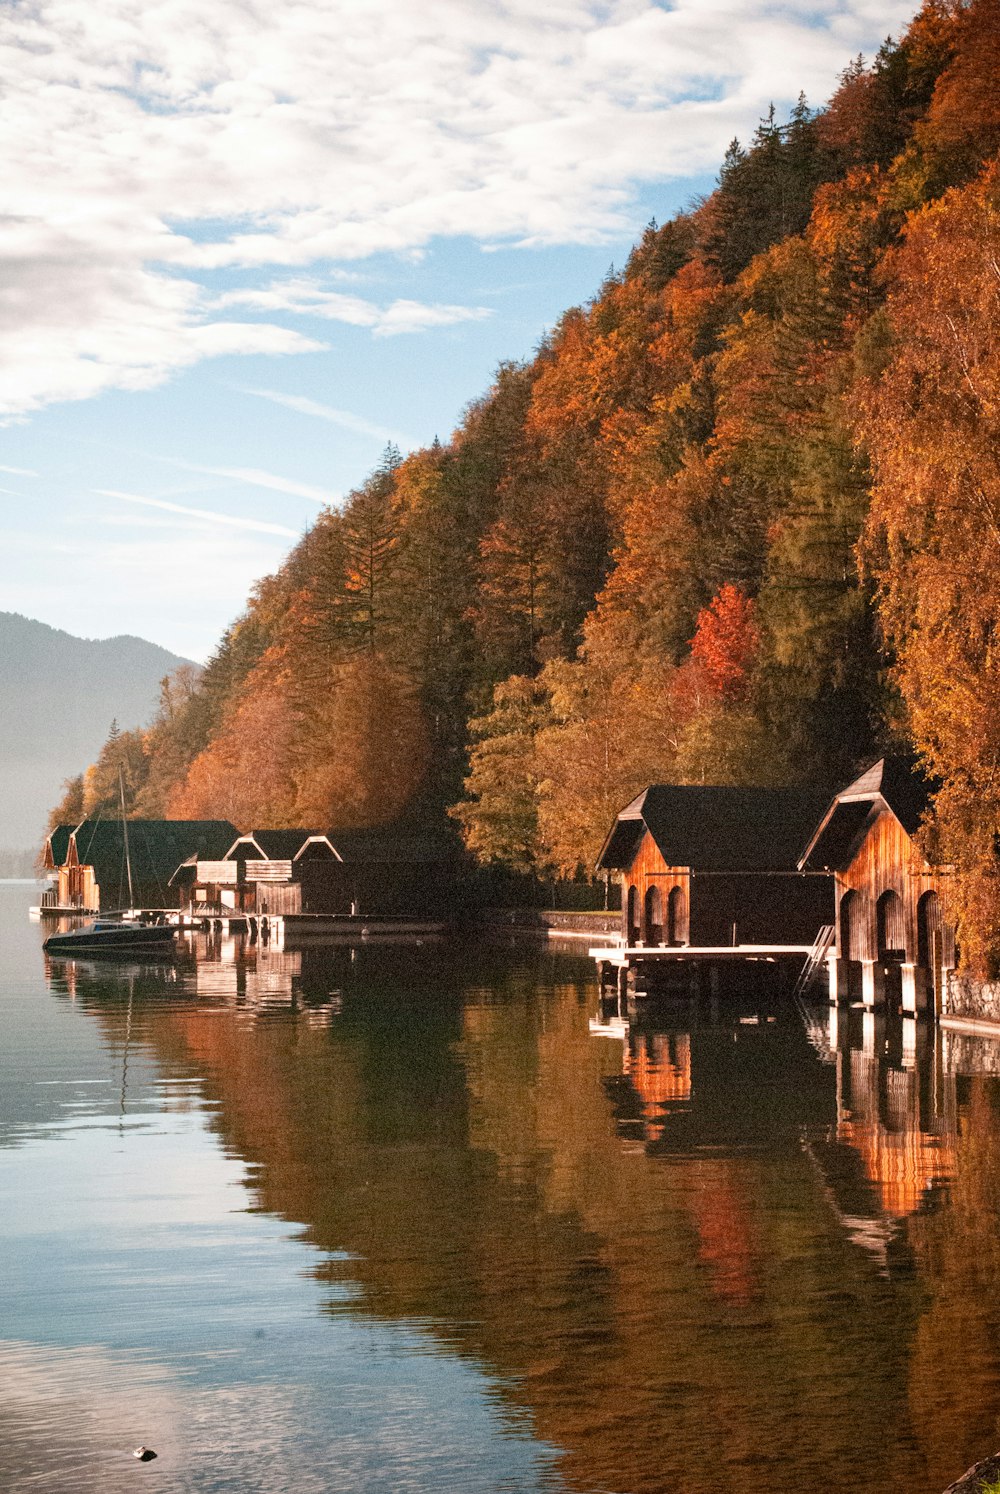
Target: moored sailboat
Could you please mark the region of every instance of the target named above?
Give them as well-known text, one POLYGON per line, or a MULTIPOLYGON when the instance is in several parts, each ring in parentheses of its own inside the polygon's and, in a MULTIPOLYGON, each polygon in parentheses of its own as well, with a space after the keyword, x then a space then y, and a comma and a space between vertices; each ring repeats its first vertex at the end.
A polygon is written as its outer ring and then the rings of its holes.
MULTIPOLYGON (((43 950, 47 953, 71 954, 78 953, 114 953, 139 949, 150 952, 161 952, 172 947, 177 930, 176 926, 164 923, 145 923, 131 915, 97 919, 81 927, 54 934, 44 941, 43 950)), ((134 901, 134 893, 125 804, 123 773, 119 767, 120 800, 125 866, 127 876, 130 910, 134 901)))

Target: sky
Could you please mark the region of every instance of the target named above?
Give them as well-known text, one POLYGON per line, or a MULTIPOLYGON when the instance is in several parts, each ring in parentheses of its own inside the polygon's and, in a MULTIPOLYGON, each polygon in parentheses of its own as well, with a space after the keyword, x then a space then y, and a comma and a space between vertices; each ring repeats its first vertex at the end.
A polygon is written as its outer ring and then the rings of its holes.
POLYGON ((564 309, 592 297, 612 262, 620 266, 651 216, 661 222, 711 188, 727 142, 748 137, 773 100, 782 117, 801 89, 819 106, 850 60, 906 26, 914 0, 675 0, 501 0, 68 0, 4 0, 0 47, 0 477, 0 605, 88 638, 133 632, 199 661, 207 657, 258 577, 273 570, 325 503, 335 504, 371 470, 389 440, 405 451, 451 434, 465 405, 487 389, 498 361, 529 356, 564 309))

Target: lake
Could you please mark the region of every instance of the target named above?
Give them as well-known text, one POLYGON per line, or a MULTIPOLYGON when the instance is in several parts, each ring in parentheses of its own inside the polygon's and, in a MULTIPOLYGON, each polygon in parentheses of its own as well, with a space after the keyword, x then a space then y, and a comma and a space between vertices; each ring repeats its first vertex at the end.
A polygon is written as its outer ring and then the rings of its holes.
POLYGON ((539 1491, 935 1494, 1000 1441, 1000 1044, 852 1014, 841 1022, 773 994, 696 1001, 680 996, 624 1024, 601 1005, 587 956, 525 940, 268 950, 202 937, 159 965, 44 958, 41 929, 26 916, 36 887, 0 883, 0 1490, 103 1494, 155 1484, 160 1491, 529 1494, 539 1491), (159 1454, 146 1465, 131 1456, 140 1443, 159 1454))

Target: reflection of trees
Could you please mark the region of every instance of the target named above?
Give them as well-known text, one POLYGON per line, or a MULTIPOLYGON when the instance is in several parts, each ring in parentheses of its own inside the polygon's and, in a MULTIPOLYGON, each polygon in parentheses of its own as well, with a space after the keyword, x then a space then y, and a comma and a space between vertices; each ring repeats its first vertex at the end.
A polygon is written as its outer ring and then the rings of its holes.
MULTIPOLYGON (((998 1284, 995 1246, 973 1266, 963 1259, 963 1239, 987 1230, 992 1193, 981 1196, 983 1166, 997 1174, 1000 1157, 959 1143, 959 1201, 909 1225, 934 1299, 914 1338, 922 1291, 910 1268, 886 1274, 851 1243, 801 1135, 835 1125, 834 1070, 820 1064, 797 1027, 705 1027, 628 1037, 628 1049, 588 1035, 589 971, 583 963, 492 964, 484 951, 473 970, 438 951, 304 953, 284 1014, 246 1017, 252 970, 240 977, 230 1005, 172 1002, 143 1012, 140 1038, 172 1069, 197 1064, 226 1150, 246 1159, 261 1208, 300 1224, 326 1258, 320 1274, 360 1284, 360 1297, 331 1301, 331 1312, 360 1311, 423 1323, 439 1340, 493 1368, 511 1405, 530 1407, 538 1435, 566 1450, 563 1469, 573 1487, 702 1494, 719 1487, 719 1472, 775 1494, 814 1484, 832 1493, 937 1490, 978 1432, 986 1366, 996 1366, 992 1308, 963 1306, 970 1284, 981 1294, 998 1284), (984 1371, 963 1382, 951 1343, 962 1312, 966 1330, 979 1333, 984 1371), (328 997, 343 994, 338 1017, 325 1029, 296 1018, 296 1008, 328 997), (932 1452, 935 1482, 927 1483, 924 1447, 932 1452)), ((921 1113, 899 1106, 884 1113, 905 1131, 920 1130, 921 1113)))
POLYGON ((1000 1191, 1000 1098, 995 1081, 980 1076, 967 1081, 968 1101, 962 1108, 961 1126, 947 1206, 919 1214, 910 1227, 917 1258, 931 1298, 917 1328, 910 1369, 910 1399, 928 1465, 941 1487, 975 1461, 995 1451, 1000 1439, 1000 1191))

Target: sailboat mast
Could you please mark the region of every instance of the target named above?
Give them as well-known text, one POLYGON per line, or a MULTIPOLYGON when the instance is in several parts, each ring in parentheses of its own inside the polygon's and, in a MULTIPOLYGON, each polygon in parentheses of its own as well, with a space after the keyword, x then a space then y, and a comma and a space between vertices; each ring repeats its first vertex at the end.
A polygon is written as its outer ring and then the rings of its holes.
POLYGON ((125 859, 127 875, 130 908, 134 907, 134 896, 128 834, 128 825, 126 814, 123 771, 123 767, 119 763, 119 776, 121 812, 125 859))

